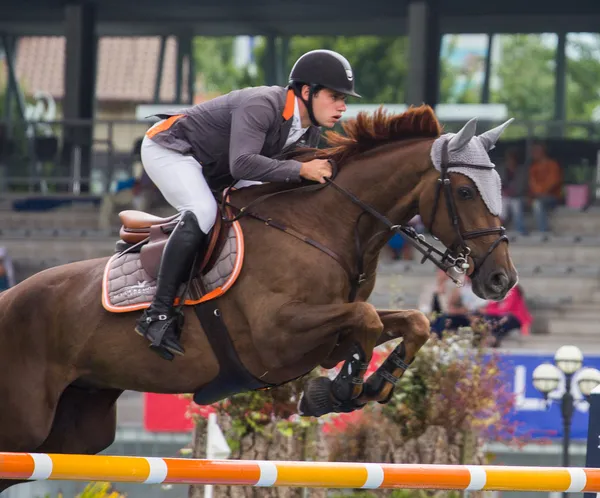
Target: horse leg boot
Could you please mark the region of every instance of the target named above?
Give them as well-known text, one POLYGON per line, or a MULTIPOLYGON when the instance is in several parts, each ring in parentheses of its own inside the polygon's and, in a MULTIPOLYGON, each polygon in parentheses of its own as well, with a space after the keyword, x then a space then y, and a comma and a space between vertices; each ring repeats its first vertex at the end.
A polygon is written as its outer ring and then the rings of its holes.
POLYGON ((377 310, 384 327, 384 331, 377 344, 382 344, 391 338, 402 337, 403 341, 394 349, 375 372, 365 382, 363 391, 356 403, 365 403, 371 401, 377 401, 383 404, 387 403, 392 397, 395 385, 414 360, 418 352, 427 341, 430 335, 430 322, 424 314, 416 310, 399 311, 391 310, 377 310))
POLYGON ((266 340, 261 350, 266 359, 270 357, 277 358, 278 363, 271 366, 276 368, 301 361, 308 351, 327 343, 348 341, 350 345, 347 351, 346 361, 337 378, 333 381, 326 377, 313 378, 307 382, 299 406, 299 413, 308 416, 320 416, 330 412, 351 411, 361 407, 355 403, 362 391, 362 382, 377 340, 383 332, 383 325, 375 309, 371 304, 362 302, 324 305, 308 305, 294 301, 282 306, 275 317, 277 326, 286 330, 280 341, 266 340), (293 343, 294 347, 290 348, 289 343, 293 343))
POLYGON ((137 322, 135 330, 140 335, 147 338, 151 343, 151 348, 166 359, 172 360, 174 355, 183 355, 185 351, 179 341, 180 330, 183 325, 183 314, 175 308, 174 303, 179 288, 182 282, 189 278, 196 255, 205 248, 207 235, 203 233, 199 226, 195 215, 189 211, 184 211, 179 222, 169 237, 163 253, 157 279, 157 290, 152 304, 143 314, 137 322))

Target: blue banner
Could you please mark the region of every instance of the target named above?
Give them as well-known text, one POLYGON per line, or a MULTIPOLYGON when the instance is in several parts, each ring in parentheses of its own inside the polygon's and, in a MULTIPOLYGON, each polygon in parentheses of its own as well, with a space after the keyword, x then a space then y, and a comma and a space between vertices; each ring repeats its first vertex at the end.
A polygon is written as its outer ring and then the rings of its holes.
MULTIPOLYGON (((523 354, 513 353, 500 355, 503 368, 509 380, 511 390, 515 395, 515 410, 510 416, 510 420, 519 423, 518 434, 527 434, 535 438, 561 438, 563 434, 563 425, 561 413, 561 398, 565 390, 565 381, 564 376, 557 389, 549 394, 547 403, 543 396, 533 385, 532 375, 535 368, 542 363, 554 363, 553 354, 523 354)), ((573 377, 571 391, 576 401, 572 420, 571 433, 571 438, 585 440, 587 436, 589 405, 580 392, 577 384, 578 372, 573 377)), ((600 370, 600 356, 584 356, 584 367, 593 367, 600 370)))

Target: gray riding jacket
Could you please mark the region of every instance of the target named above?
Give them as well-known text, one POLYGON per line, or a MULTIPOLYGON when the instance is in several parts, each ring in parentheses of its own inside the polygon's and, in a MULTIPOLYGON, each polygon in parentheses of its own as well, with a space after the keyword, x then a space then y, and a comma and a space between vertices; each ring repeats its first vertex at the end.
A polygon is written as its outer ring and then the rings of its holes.
MULTIPOLYGON (((147 132, 148 137, 165 147, 183 154, 191 154, 203 167, 203 173, 212 190, 219 190, 239 179, 269 182, 300 182, 300 162, 293 160, 278 160, 273 158, 282 152, 293 121, 295 98, 292 90, 278 86, 262 86, 233 91, 227 94, 184 110, 156 115, 167 120, 147 132)), ((311 125, 304 135, 294 144, 287 149, 300 146, 317 147, 320 136, 320 128, 311 125)))

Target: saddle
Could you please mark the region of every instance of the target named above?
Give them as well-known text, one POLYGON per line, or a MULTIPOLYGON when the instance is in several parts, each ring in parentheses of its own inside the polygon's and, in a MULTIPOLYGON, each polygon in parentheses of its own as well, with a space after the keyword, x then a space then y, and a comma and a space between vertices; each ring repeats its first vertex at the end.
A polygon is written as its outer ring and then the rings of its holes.
MULTIPOLYGON (((224 224, 218 212, 203 259, 189 282, 189 287, 175 303, 192 306, 205 332, 210 345, 218 360, 220 367, 218 376, 193 394, 196 404, 207 405, 240 392, 265 388, 273 386, 253 376, 242 363, 237 354, 220 311, 218 298, 234 285, 241 271, 244 258, 244 238, 239 220, 224 224)), ((145 309, 150 305, 156 289, 156 278, 164 249, 170 235, 179 221, 179 214, 164 218, 140 211, 127 210, 118 214, 121 220, 120 239, 116 244, 116 251, 106 264, 102 284, 102 305, 108 312, 123 313, 145 309)), ((233 211, 228 206, 225 211, 226 218, 233 218, 233 211)))
MULTIPOLYGON (((156 291, 157 278, 164 250, 169 237, 179 221, 181 215, 177 214, 166 218, 161 218, 145 212, 128 210, 119 214, 122 224, 120 231, 120 238, 116 243, 115 252, 105 266, 102 284, 102 304, 107 311, 119 313, 128 312, 147 308, 151 303, 156 291)), ((202 260, 197 263, 189 280, 181 284, 178 295, 183 296, 183 305, 193 305, 214 299, 222 295, 235 284, 242 268, 244 256, 244 244, 242 230, 238 220, 231 223, 223 223, 219 215, 209 236, 202 260)), ((226 209, 226 217, 232 216, 231 209, 226 209)), ((175 304, 181 302, 178 297, 175 304)))
MULTIPOLYGON (((161 218, 146 212, 133 210, 126 210, 119 213, 119 217, 122 223, 119 234, 120 238, 116 246, 116 252, 120 253, 129 252, 139 252, 142 268, 151 276, 156 278, 162 257, 163 252, 170 234, 174 230, 180 219, 180 213, 165 218, 161 218)), ((214 267, 218 256, 224 245, 228 234, 228 226, 225 230, 219 211, 210 234, 204 257, 198 268, 198 273, 203 276, 214 267)), ((228 209, 227 216, 231 215, 228 209)))

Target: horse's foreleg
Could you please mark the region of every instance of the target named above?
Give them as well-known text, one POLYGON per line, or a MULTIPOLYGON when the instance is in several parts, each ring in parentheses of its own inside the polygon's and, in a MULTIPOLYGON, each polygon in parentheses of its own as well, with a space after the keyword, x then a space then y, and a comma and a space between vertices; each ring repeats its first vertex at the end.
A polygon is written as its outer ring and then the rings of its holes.
POLYGON ((379 345, 393 338, 403 337, 403 341, 390 354, 379 368, 367 379, 362 393, 357 402, 363 404, 370 401, 385 403, 391 398, 395 384, 402 376, 421 348, 427 341, 430 335, 430 322, 424 314, 416 310, 401 311, 387 310, 377 310, 384 326, 383 332, 378 341, 379 345))
POLYGON ((287 327, 299 332, 324 339, 335 333, 344 335, 350 343, 349 356, 339 374, 333 382, 325 377, 308 381, 300 408, 302 414, 319 416, 332 411, 350 411, 357 408, 354 402, 362 392, 363 379, 375 345, 383 330, 383 325, 375 308, 367 303, 359 302, 336 305, 310 306, 300 315, 295 308, 295 313, 287 321, 287 327))
POLYGON ((59 401, 50 433, 41 446, 37 448, 37 452, 59 453, 96 454, 110 446, 114 441, 116 430, 116 401, 123 391, 112 389, 89 389, 69 386, 62 395, 59 401))
MULTIPOLYGON (((114 440, 116 429, 116 412, 115 401, 122 392, 117 390, 99 390, 95 391, 68 386, 61 396, 55 411, 53 422, 48 435, 42 443, 18 450, 39 453, 59 453, 92 454, 98 453, 108 447, 114 440)), ((6 480, 0 480, 0 493, 9 487, 29 481, 6 480)), ((5 447, 1 450, 17 451, 17 449, 5 447)))

